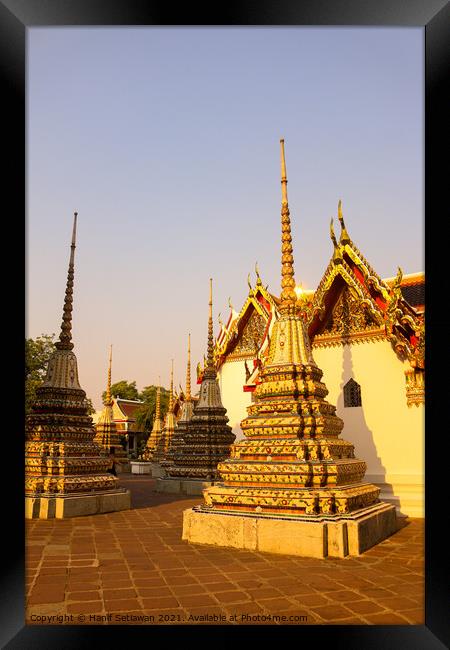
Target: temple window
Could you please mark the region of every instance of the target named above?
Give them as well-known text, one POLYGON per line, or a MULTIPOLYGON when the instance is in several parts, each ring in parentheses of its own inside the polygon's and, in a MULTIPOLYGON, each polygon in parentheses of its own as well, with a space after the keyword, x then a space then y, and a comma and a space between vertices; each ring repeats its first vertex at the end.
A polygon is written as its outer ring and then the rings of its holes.
POLYGON ((345 384, 343 391, 344 391, 344 407, 361 407, 361 388, 359 384, 352 378, 345 384))

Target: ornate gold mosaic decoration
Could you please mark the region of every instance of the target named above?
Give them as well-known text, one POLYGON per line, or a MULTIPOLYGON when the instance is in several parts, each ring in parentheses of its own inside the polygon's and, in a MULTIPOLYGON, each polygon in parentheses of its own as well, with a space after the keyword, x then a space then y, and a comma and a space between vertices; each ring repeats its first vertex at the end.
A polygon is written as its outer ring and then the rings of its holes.
POLYGON ((366 466, 365 462, 354 458, 354 445, 339 438, 344 423, 336 414, 336 408, 325 400, 328 390, 321 380, 322 374, 313 359, 305 321, 298 312, 294 275, 293 254, 287 191, 287 182, 283 139, 281 141, 282 208, 281 212, 282 240, 281 299, 280 316, 273 326, 267 360, 260 371, 260 382, 254 391, 255 401, 247 409, 248 415, 240 424, 246 438, 232 445, 230 458, 219 463, 218 468, 222 480, 204 491, 205 504, 199 508, 217 512, 254 513, 261 515, 342 515, 363 509, 378 502, 379 488, 363 482, 366 466))
POLYGON ((226 410, 222 404, 221 398, 213 356, 212 284, 210 279, 210 288, 207 359, 200 389, 200 396, 194 408, 192 416, 183 434, 183 445, 177 448, 173 457, 173 463, 168 469, 169 476, 173 478, 214 480, 218 477, 217 464, 229 456, 231 444, 235 441, 235 436, 227 422, 226 410))
POLYGON ((77 214, 75 212, 69 266, 60 337, 49 361, 45 380, 36 392, 36 400, 26 420, 25 437, 25 495, 33 497, 67 496, 116 489, 118 479, 106 472, 111 462, 102 447, 93 441, 95 433, 92 419, 88 413, 86 394, 79 384, 76 357, 74 353, 71 332, 73 297, 74 265, 77 214))
POLYGON ((120 436, 117 430, 117 427, 113 417, 113 402, 111 394, 111 377, 112 355, 112 346, 111 344, 108 370, 106 394, 104 404, 105 407, 100 416, 95 426, 96 433, 94 441, 103 447, 108 455, 113 447, 116 463, 128 463, 126 452, 120 442, 120 436))

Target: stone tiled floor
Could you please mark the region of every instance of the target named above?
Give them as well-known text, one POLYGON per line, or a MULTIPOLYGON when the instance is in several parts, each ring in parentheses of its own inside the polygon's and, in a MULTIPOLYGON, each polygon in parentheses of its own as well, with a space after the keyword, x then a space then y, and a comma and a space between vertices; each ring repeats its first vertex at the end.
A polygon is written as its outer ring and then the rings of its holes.
POLYGON ((133 510, 65 520, 33 520, 27 522, 26 563, 27 623, 81 624, 197 624, 201 622, 226 624, 386 624, 407 625, 424 623, 424 521, 417 519, 409 520, 396 534, 357 558, 321 560, 214 547, 191 545, 181 540, 182 510, 201 502, 201 498, 183 498, 155 493, 153 480, 146 476, 122 475, 121 484, 131 488, 133 510))

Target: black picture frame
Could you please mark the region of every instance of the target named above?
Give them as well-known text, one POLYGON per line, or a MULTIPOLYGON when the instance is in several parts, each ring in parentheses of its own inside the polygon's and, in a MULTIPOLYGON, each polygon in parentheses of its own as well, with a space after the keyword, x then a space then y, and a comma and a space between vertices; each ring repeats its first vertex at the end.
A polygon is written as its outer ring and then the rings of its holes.
MULTIPOLYGON (((448 556, 444 478, 447 471, 443 449, 448 428, 446 421, 448 350, 449 318, 442 306, 449 242, 442 232, 449 219, 445 190, 448 183, 447 105, 444 100, 449 68, 450 9, 447 0, 312 0, 299 3, 293 0, 229 3, 219 6, 186 6, 175 9, 171 4, 134 0, 0 0, 0 54, 2 122, 4 136, 2 197, 7 199, 3 209, 3 257, 4 316, 10 341, 4 346, 13 352, 13 360, 4 367, 8 382, 7 399, 4 422, 4 464, 11 470, 9 478, 4 477, 2 501, 3 543, 0 598, 0 645, 6 648, 82 648, 117 638, 118 626, 24 626, 24 572, 23 465, 24 443, 23 372, 17 361, 24 353, 21 325, 25 320, 21 279, 25 285, 26 258, 22 254, 26 223, 25 95, 26 69, 26 29, 33 26, 118 25, 192 25, 294 26, 299 25, 424 27, 425 40, 425 251, 427 324, 426 466, 426 619, 425 626, 303 626, 289 631, 299 635, 299 642, 325 643, 329 638, 337 648, 385 648, 432 649, 450 646, 448 606, 448 573, 445 561, 448 556)), ((174 631, 182 631, 184 642, 211 631, 211 627, 156 628, 125 626, 128 643, 141 638, 148 642, 174 631)), ((253 636, 259 631, 245 626, 237 626, 238 637, 242 643, 249 633, 253 636)), ((284 637, 285 628, 265 628, 264 636, 284 637)), ((236 627, 223 626, 219 636, 224 642, 236 627)))

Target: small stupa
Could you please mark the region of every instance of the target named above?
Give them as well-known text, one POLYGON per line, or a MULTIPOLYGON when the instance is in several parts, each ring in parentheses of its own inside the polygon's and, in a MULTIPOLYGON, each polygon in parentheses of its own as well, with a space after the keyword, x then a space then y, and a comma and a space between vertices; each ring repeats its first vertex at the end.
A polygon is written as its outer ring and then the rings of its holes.
POLYGON ((164 465, 166 472, 167 478, 159 478, 156 483, 156 491, 175 493, 182 491, 183 484, 179 479, 172 476, 172 470, 175 465, 175 474, 177 471, 176 462, 180 462, 183 458, 185 451, 185 445, 184 438, 187 432, 192 418, 194 407, 194 402, 191 391, 191 367, 190 344, 190 333, 188 336, 188 353, 185 394, 181 409, 181 413, 177 423, 170 447, 165 460, 164 465))
POLYGON ((209 318, 208 323, 208 342, 206 364, 199 393, 199 398, 193 409, 193 414, 183 436, 183 444, 177 450, 173 458, 173 462, 168 470, 170 476, 157 489, 163 491, 180 492, 188 494, 201 494, 203 488, 212 485, 219 475, 217 469, 218 463, 228 457, 230 453, 230 448, 235 439, 228 421, 225 408, 222 403, 213 356, 212 283, 210 278, 209 318))
MULTIPOLYGON (((139 460, 146 461, 152 461, 162 433, 164 423, 161 414, 161 392, 159 384, 156 391, 156 399, 155 412, 152 430, 147 440, 146 446, 139 460)), ((160 384, 160 378, 158 383, 160 384)))
POLYGON ((104 448, 107 454, 113 452, 116 471, 117 473, 130 472, 130 464, 125 450, 120 442, 120 437, 117 431, 117 427, 113 417, 113 400, 111 394, 111 378, 112 356, 112 344, 110 350, 106 393, 104 403, 104 408, 98 419, 95 427, 96 433, 94 440, 96 442, 104 448))
POLYGON ((155 466, 152 469, 152 477, 165 476, 166 456, 168 453, 177 424, 174 409, 173 371, 173 361, 172 359, 170 390, 168 408, 165 418, 163 428, 152 459, 155 466))
POLYGON ((72 325, 73 291, 77 216, 75 212, 74 219, 71 249, 60 337, 49 360, 45 381, 36 391, 36 399, 31 412, 26 418, 25 441, 25 518, 63 518, 122 510, 130 508, 130 491, 118 487, 118 479, 107 471, 110 461, 103 448, 94 441, 95 432, 92 419, 89 414, 86 394, 79 384, 77 362, 73 349, 71 329, 72 325))
MULTIPOLYGON (((176 424, 175 430, 167 453, 165 459, 161 464, 165 467, 168 476, 170 476, 170 468, 174 463, 175 456, 183 453, 184 437, 193 414, 194 402, 191 392, 191 370, 190 347, 190 333, 188 336, 188 355, 186 379, 186 388, 181 408, 181 412, 176 424)), ((158 482, 157 487, 158 490, 158 482)))
POLYGON ((324 400, 328 390, 321 380, 323 374, 314 361, 305 321, 297 311, 290 218, 287 195, 287 182, 283 140, 281 140, 282 226, 282 268, 280 316, 273 326, 268 356, 262 368, 253 403, 247 409, 249 414, 240 424, 245 437, 232 446, 230 458, 218 465, 221 481, 203 491, 205 503, 184 512, 183 539, 193 542, 279 553, 319 557, 357 555, 389 536, 396 530, 395 506, 379 502, 379 487, 363 482, 367 463, 355 458, 353 444, 339 438, 344 423, 336 414, 336 407, 324 400))

